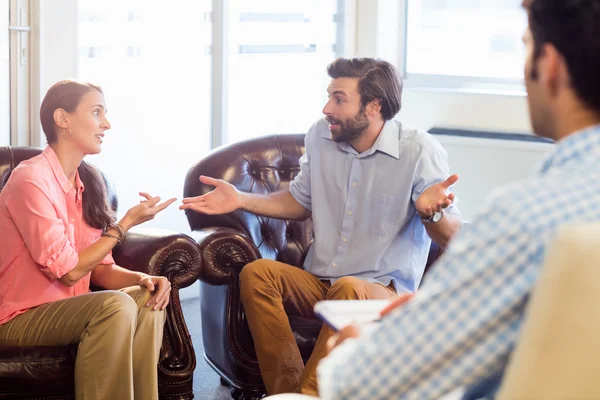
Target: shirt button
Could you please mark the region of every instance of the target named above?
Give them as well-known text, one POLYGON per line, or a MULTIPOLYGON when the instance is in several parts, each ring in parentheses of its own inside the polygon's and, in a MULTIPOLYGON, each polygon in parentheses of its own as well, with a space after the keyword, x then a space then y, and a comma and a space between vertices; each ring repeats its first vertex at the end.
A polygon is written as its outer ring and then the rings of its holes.
POLYGON ((356 187, 357 185, 357 184, 355 181, 353 184, 352 182, 352 187, 356 187))
POLYGON ((350 211, 346 214, 351 215, 353 214, 352 211, 350 211))
POLYGON ((336 267, 338 265, 336 263, 332 263, 331 265, 332 267, 336 267))

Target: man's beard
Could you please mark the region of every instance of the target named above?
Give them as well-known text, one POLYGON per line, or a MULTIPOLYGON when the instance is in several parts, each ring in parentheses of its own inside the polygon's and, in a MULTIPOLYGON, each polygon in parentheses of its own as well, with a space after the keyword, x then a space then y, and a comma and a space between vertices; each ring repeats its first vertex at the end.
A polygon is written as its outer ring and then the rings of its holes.
POLYGON ((344 122, 344 121, 327 118, 329 123, 339 124, 339 133, 336 134, 332 131, 332 137, 335 142, 342 143, 346 142, 347 143, 351 142, 361 137, 366 131, 369 125, 369 121, 367 116, 365 107, 363 105, 356 116, 344 122))

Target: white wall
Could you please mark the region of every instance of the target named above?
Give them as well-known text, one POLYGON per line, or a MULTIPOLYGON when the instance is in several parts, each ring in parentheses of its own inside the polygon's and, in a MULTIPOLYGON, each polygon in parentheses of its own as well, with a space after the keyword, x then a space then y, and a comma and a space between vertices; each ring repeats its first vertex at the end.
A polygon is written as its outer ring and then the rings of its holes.
MULTIPOLYGON (((549 144, 501 140, 450 137, 446 136, 436 136, 448 153, 451 172, 460 174, 460 179, 455 188, 460 200, 460 208, 465 218, 470 220, 479 208, 487 195, 493 188, 532 176, 554 146, 549 144)), ((531 132, 525 96, 512 96, 460 93, 447 93, 426 91, 406 90, 403 97, 403 108, 399 117, 405 124, 425 129, 433 127, 454 127, 480 130, 522 133, 527 135, 531 132)))
POLYGON ((50 86, 61 79, 75 78, 77 69, 76 58, 78 54, 76 29, 77 25, 77 17, 76 0, 40 0, 41 21, 40 28, 40 45, 42 56, 40 63, 41 74, 40 81, 41 96, 43 97, 50 86))
POLYGON ((465 220, 472 220, 474 215, 480 208, 486 196, 496 187, 532 176, 537 170, 554 146, 550 144, 513 141, 442 136, 436 136, 448 153, 451 172, 459 174, 459 180, 454 189, 459 198, 458 205, 465 220))
POLYGON ((468 129, 490 130, 506 132, 527 133, 531 132, 526 100, 525 96, 464 93, 438 92, 405 88, 403 95, 403 105, 399 116, 407 124, 428 129, 435 126, 442 127, 458 127, 468 129))

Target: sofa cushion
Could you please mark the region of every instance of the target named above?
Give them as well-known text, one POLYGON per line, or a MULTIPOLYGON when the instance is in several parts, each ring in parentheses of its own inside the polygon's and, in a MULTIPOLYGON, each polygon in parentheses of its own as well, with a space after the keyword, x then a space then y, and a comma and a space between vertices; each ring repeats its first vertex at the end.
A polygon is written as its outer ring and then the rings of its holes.
POLYGON ((74 368, 77 351, 77 344, 61 347, 32 346, 28 347, 13 347, 4 345, 0 346, 0 399, 17 398, 35 398, 35 393, 44 396, 54 395, 59 396, 67 394, 71 397, 74 390, 74 368), (23 388, 36 389, 27 391, 27 395, 21 393, 23 388))

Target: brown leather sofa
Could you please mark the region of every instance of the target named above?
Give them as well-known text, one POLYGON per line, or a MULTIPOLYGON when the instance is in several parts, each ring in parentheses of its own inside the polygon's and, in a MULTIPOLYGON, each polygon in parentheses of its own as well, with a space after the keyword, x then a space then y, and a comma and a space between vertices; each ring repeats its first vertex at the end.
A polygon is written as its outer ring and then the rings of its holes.
MULTIPOLYGON (((201 249, 203 261, 200 275, 201 285, 201 314, 205 360, 221 377, 221 382, 232 387, 232 396, 237 399, 247 399, 260 398, 264 391, 251 336, 240 301, 238 277, 241 270, 246 264, 259 258, 269 258, 302 268, 302 264, 312 240, 312 220, 300 221, 290 221, 267 218, 239 210, 226 215, 210 216, 187 211, 188 222, 201 249)), ((205 175, 226 180, 242 191, 264 194, 287 189, 290 181, 299 173, 299 160, 305 151, 303 134, 267 136, 229 145, 215 150, 188 171, 184 187, 184 197, 200 196, 214 189, 199 182, 199 175, 205 175)), ((290 323, 305 363, 310 355, 321 326, 320 320, 290 316, 290 323)), ((434 245, 430 250, 428 266, 436 259, 441 250, 434 245)))
MULTIPOLYGON (((122 267, 155 275, 167 276, 173 286, 167 313, 162 350, 158 367, 160 399, 193 399, 192 382, 196 361, 191 339, 183 315, 179 299, 179 289, 189 286, 197 280, 201 270, 201 259, 196 243, 184 234, 175 234, 165 231, 154 231, 148 233, 130 231, 126 242, 116 247, 113 252, 115 261, 122 267)), ((13 347, 0 345, 0 399, 74 399, 74 362, 77 349, 76 345, 61 347, 13 347)), ((20 147, 0 147, 0 192, 4 186, 11 172, 19 163, 40 153, 41 149, 20 147)), ((116 210, 117 204, 116 193, 107 181, 111 203, 116 210)))

